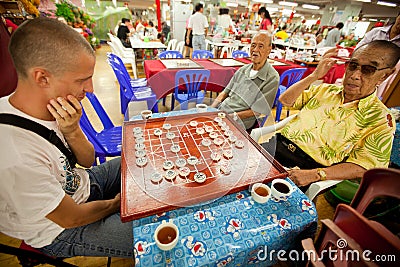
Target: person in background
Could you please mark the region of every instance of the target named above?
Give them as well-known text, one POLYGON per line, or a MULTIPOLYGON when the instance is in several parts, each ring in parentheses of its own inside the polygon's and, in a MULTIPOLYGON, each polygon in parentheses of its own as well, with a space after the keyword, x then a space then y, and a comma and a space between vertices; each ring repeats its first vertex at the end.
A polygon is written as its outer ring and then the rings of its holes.
POLYGON ((135 28, 136 32, 144 32, 145 27, 142 23, 141 20, 137 20, 136 22, 136 26, 135 28))
POLYGON ((350 33, 350 34, 346 36, 344 40, 340 42, 340 46, 341 45, 345 47, 352 47, 357 45, 357 41, 353 38, 355 38, 355 34, 354 33, 350 33))
POLYGON ((392 24, 387 26, 375 28, 366 33, 362 40, 358 43, 357 47, 359 47, 374 40, 386 40, 394 43, 399 46, 400 46, 400 13, 399 13, 396 18, 395 22, 392 24))
POLYGON ((316 48, 321 48, 325 47, 325 39, 324 39, 322 34, 321 33, 316 36, 316 41, 317 43, 316 48))
POLYGON ((124 18, 122 18, 121 23, 118 29, 117 36, 121 41, 125 48, 126 47, 131 47, 129 39, 129 37, 131 34, 128 26, 130 23, 130 19, 124 18))
POLYGON ((338 49, 334 48, 327 51, 313 73, 290 87, 278 99, 284 105, 299 110, 299 114, 268 142, 261 145, 284 166, 293 169, 289 170, 289 177, 299 186, 305 186, 320 180, 340 180, 361 178, 367 169, 388 167, 395 129, 395 122, 390 112, 376 95, 376 86, 383 82, 388 76, 394 72, 394 68, 400 57, 400 48, 392 43, 379 40, 360 47, 354 51, 347 65, 342 87, 332 84, 311 85, 316 81, 324 76, 335 63, 338 49))
POLYGON ((269 64, 267 60, 272 48, 271 43, 271 35, 267 32, 258 32, 252 39, 250 47, 250 55, 252 63, 246 65, 237 70, 227 86, 218 96, 214 101, 211 106, 227 112, 231 114, 236 113, 243 123, 246 129, 250 130, 257 125, 257 118, 260 114, 269 115, 271 108, 273 104, 279 83, 279 75, 275 69, 269 64))
MULTIPOLYGON (((190 18, 191 20, 191 16, 187 18, 186 23, 186 28, 184 40, 185 40, 183 53, 183 57, 186 58, 188 55, 191 59, 193 51, 192 38, 193 38, 192 31, 189 31, 189 27, 188 29, 190 18), (189 39, 189 42, 186 41, 189 39), (189 52, 189 56, 188 54, 189 52)), ((195 11, 193 11, 192 15, 196 14, 195 13, 195 11)))
POLYGON ((0 166, 2 188, 0 192, 0 232, 25 241, 25 243, 47 255, 58 257, 89 256, 103 256, 133 258, 133 243, 132 223, 122 223, 119 215, 121 182, 120 158, 116 158, 97 166, 91 167, 95 159, 94 148, 82 131, 79 123, 82 112, 81 102, 87 93, 93 92, 93 78, 95 63, 95 54, 89 43, 77 32, 66 24, 50 18, 41 17, 23 22, 11 37, 9 50, 18 74, 18 86, 11 96, 0 98, 0 113, 14 114, 37 123, 53 131, 76 157, 77 166, 54 145, 34 132, 10 125, 0 124, 1 139, 0 166), (29 44, 29 53, 26 53, 26 44, 29 44))
POLYGON ((325 47, 334 47, 339 43, 341 36, 341 30, 344 26, 345 25, 341 22, 339 22, 333 29, 329 31, 325 40, 325 47))
POLYGON ((272 18, 271 17, 268 11, 265 7, 261 7, 258 12, 258 16, 259 14, 261 18, 262 19, 259 28, 259 30, 266 30, 271 33, 273 32, 272 18))
POLYGON ((170 26, 168 26, 168 25, 164 20, 162 23, 162 34, 161 36, 163 44, 167 38, 169 33, 170 33, 170 26))
POLYGON ((157 39, 158 32, 156 28, 155 29, 154 25, 152 21, 149 21, 149 26, 145 28, 145 33, 144 35, 149 37, 152 41, 153 40, 157 39))
POLYGON ((190 17, 188 28, 188 35, 186 38, 186 43, 190 45, 190 39, 187 37, 191 34, 193 34, 192 41, 193 46, 193 50, 206 50, 206 46, 205 37, 207 36, 207 32, 209 25, 207 19, 203 14, 204 9, 203 8, 203 4, 199 3, 195 5, 195 9, 196 13, 190 17))
POLYGON ((276 33, 275 36, 276 37, 279 39, 281 39, 285 41, 289 38, 289 36, 286 31, 287 27, 286 25, 283 25, 281 30, 276 33))

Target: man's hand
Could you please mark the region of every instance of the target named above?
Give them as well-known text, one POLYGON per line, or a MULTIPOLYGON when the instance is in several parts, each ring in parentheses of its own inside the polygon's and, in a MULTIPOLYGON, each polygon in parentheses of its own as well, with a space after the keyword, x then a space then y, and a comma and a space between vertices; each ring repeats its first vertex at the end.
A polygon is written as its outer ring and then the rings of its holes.
POLYGON ((316 169, 305 170, 301 169, 292 169, 288 171, 289 175, 289 178, 298 186, 305 186, 318 181, 320 180, 320 176, 318 174, 316 169))
POLYGON ((313 75, 318 79, 322 79, 332 67, 333 67, 337 60, 336 60, 331 57, 337 56, 338 49, 336 48, 332 48, 325 53, 314 72, 311 74, 313 75))
POLYGON ((57 99, 51 99, 46 107, 49 111, 57 121, 61 132, 66 136, 80 129, 79 125, 79 121, 82 114, 82 108, 78 100, 72 95, 67 95, 66 99, 62 97, 57 97, 57 99))

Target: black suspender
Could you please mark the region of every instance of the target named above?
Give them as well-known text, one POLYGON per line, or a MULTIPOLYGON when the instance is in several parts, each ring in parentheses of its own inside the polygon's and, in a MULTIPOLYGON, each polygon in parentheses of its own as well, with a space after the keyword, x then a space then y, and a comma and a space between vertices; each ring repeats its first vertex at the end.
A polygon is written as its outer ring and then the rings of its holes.
POLYGON ((17 115, 12 114, 8 114, 2 113, 4 114, 0 114, 0 123, 14 126, 22 128, 33 132, 39 135, 50 142, 58 148, 67 158, 71 167, 74 168, 77 162, 76 158, 72 151, 67 148, 62 141, 57 135, 55 131, 51 130, 44 126, 36 122, 17 115))

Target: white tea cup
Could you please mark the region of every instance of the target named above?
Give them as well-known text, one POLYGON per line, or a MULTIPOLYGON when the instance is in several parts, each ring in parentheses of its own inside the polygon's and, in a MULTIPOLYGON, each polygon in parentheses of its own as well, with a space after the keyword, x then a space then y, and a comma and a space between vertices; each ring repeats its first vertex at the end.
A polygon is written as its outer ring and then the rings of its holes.
POLYGON ((179 232, 178 228, 174 223, 170 222, 162 222, 156 229, 154 235, 155 242, 158 247, 162 250, 166 251, 172 249, 177 245, 179 237, 179 232))
POLYGON ((196 104, 196 109, 198 113, 207 112, 207 105, 205 104, 196 104))
POLYGON ((270 199, 271 193, 271 189, 266 185, 262 183, 255 183, 251 188, 251 195, 254 201, 255 201, 261 204, 265 203, 270 199))
POLYGON ((287 181, 283 179, 276 179, 272 181, 271 188, 271 192, 272 196, 278 199, 284 198, 290 196, 294 190, 293 186, 287 181))
POLYGON ((152 111, 150 110, 145 110, 141 111, 141 116, 143 120, 146 120, 152 117, 152 111))

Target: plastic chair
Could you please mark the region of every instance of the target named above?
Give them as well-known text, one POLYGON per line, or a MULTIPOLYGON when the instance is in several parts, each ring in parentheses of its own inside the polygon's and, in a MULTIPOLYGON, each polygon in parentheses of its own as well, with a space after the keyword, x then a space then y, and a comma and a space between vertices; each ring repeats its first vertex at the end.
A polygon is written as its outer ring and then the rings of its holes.
POLYGON ((246 45, 240 50, 246 52, 249 56, 250 54, 250 45, 246 45))
POLYGON ((232 58, 244 58, 249 57, 249 54, 247 52, 240 50, 236 50, 232 52, 232 58))
POLYGON ((100 163, 104 163, 107 157, 121 156, 122 131, 122 126, 114 126, 114 125, 94 93, 85 93, 88 99, 92 105, 98 116, 104 128, 99 132, 95 130, 87 116, 83 107, 82 110, 82 115, 80 121, 80 126, 90 142, 93 144, 95 151, 95 155, 96 159, 93 165, 97 165, 97 157, 100 163))
POLYGON ((134 78, 137 79, 136 59, 133 51, 131 54, 122 52, 118 46, 111 42, 107 42, 107 44, 111 47, 113 54, 117 55, 121 60, 123 63, 124 64, 131 64, 132 70, 133 70, 134 78))
POLYGON ((175 47, 177 43, 177 39, 172 39, 170 40, 169 40, 166 50, 175 50, 175 47))
POLYGON ((124 115, 125 121, 128 121, 130 117, 129 112, 128 106, 130 102, 135 101, 146 101, 148 109, 150 109, 154 112, 158 112, 157 100, 156 96, 149 86, 144 86, 146 87, 133 88, 130 83, 129 78, 118 70, 115 70, 120 86, 121 111, 124 115))
POLYGON ((120 58, 112 54, 108 54, 108 62, 112 68, 116 76, 120 86, 120 105, 121 113, 125 115, 125 120, 129 120, 129 112, 127 112, 128 108, 129 102, 134 101, 147 101, 148 109, 153 109, 154 112, 158 112, 157 102, 156 95, 152 92, 151 88, 147 86, 147 79, 143 78, 132 80, 129 75, 120 58))
POLYGON ((185 42, 183 41, 179 41, 181 42, 178 42, 175 48, 175 50, 180 52, 182 55, 183 53, 184 46, 185 42))
MULTIPOLYGON (((397 260, 400 256, 400 239, 379 223, 368 219, 363 216, 355 209, 345 204, 339 204, 336 209, 333 221, 340 229, 354 240, 361 246, 363 250, 370 250, 372 254, 367 256, 374 260, 376 255, 396 255, 397 260)), ((380 266, 398 266, 398 263, 394 262, 379 262, 380 266)))
POLYGON ((161 59, 176 58, 183 58, 183 56, 181 52, 173 50, 168 50, 164 51, 159 54, 159 58, 161 59))
POLYGON ((374 198, 381 196, 387 196, 394 197, 400 199, 400 170, 391 169, 375 168, 376 169, 371 169, 365 172, 358 190, 355 195, 350 205, 357 210, 361 215, 366 210, 367 206, 371 203, 374 198))
POLYGON ((315 267, 330 266, 344 267, 351 266, 379 266, 372 262, 366 261, 362 257, 363 253, 363 249, 359 243, 352 238, 333 222, 329 219, 321 220, 321 230, 314 244, 311 238, 306 239, 302 241, 303 248, 309 253, 309 261, 307 266, 317 266, 315 267), (360 256, 360 261, 352 260, 353 253, 358 253, 360 256), (336 253, 330 257, 331 253, 325 253, 331 250, 336 250, 336 253), (341 245, 344 239, 346 243, 345 247, 341 245), (335 260, 334 256, 338 257, 335 260), (347 258, 346 255, 350 255, 347 258))
POLYGON ((194 50, 192 56, 193 59, 203 59, 214 58, 213 53, 207 50, 194 50))
MULTIPOLYGON (((307 69, 308 68, 294 68, 292 69, 287 70, 280 75, 280 80, 279 85, 275 99, 274 104, 276 107, 276 116, 275 121, 279 122, 281 114, 283 105, 278 100, 281 94, 286 91, 286 89, 290 87, 292 85, 300 80, 307 69)), ((288 109, 287 116, 289 116, 289 111, 288 109)))
MULTIPOLYGON (((189 70, 181 70, 176 73, 175 78, 175 87, 174 96, 179 103, 181 110, 188 109, 188 102, 196 101, 197 105, 198 104, 203 102, 210 74, 210 70, 203 70, 191 69, 189 70), (198 91, 204 82, 204 92, 198 91), (182 89, 183 86, 186 89, 182 89)), ((175 109, 174 108, 174 99, 172 99, 171 106, 171 110, 175 109)))
POLYGON ((223 46, 221 50, 220 57, 220 58, 224 58, 226 52, 226 58, 232 58, 232 53, 236 48, 237 50, 237 46, 233 46, 233 45, 231 46, 223 46))

